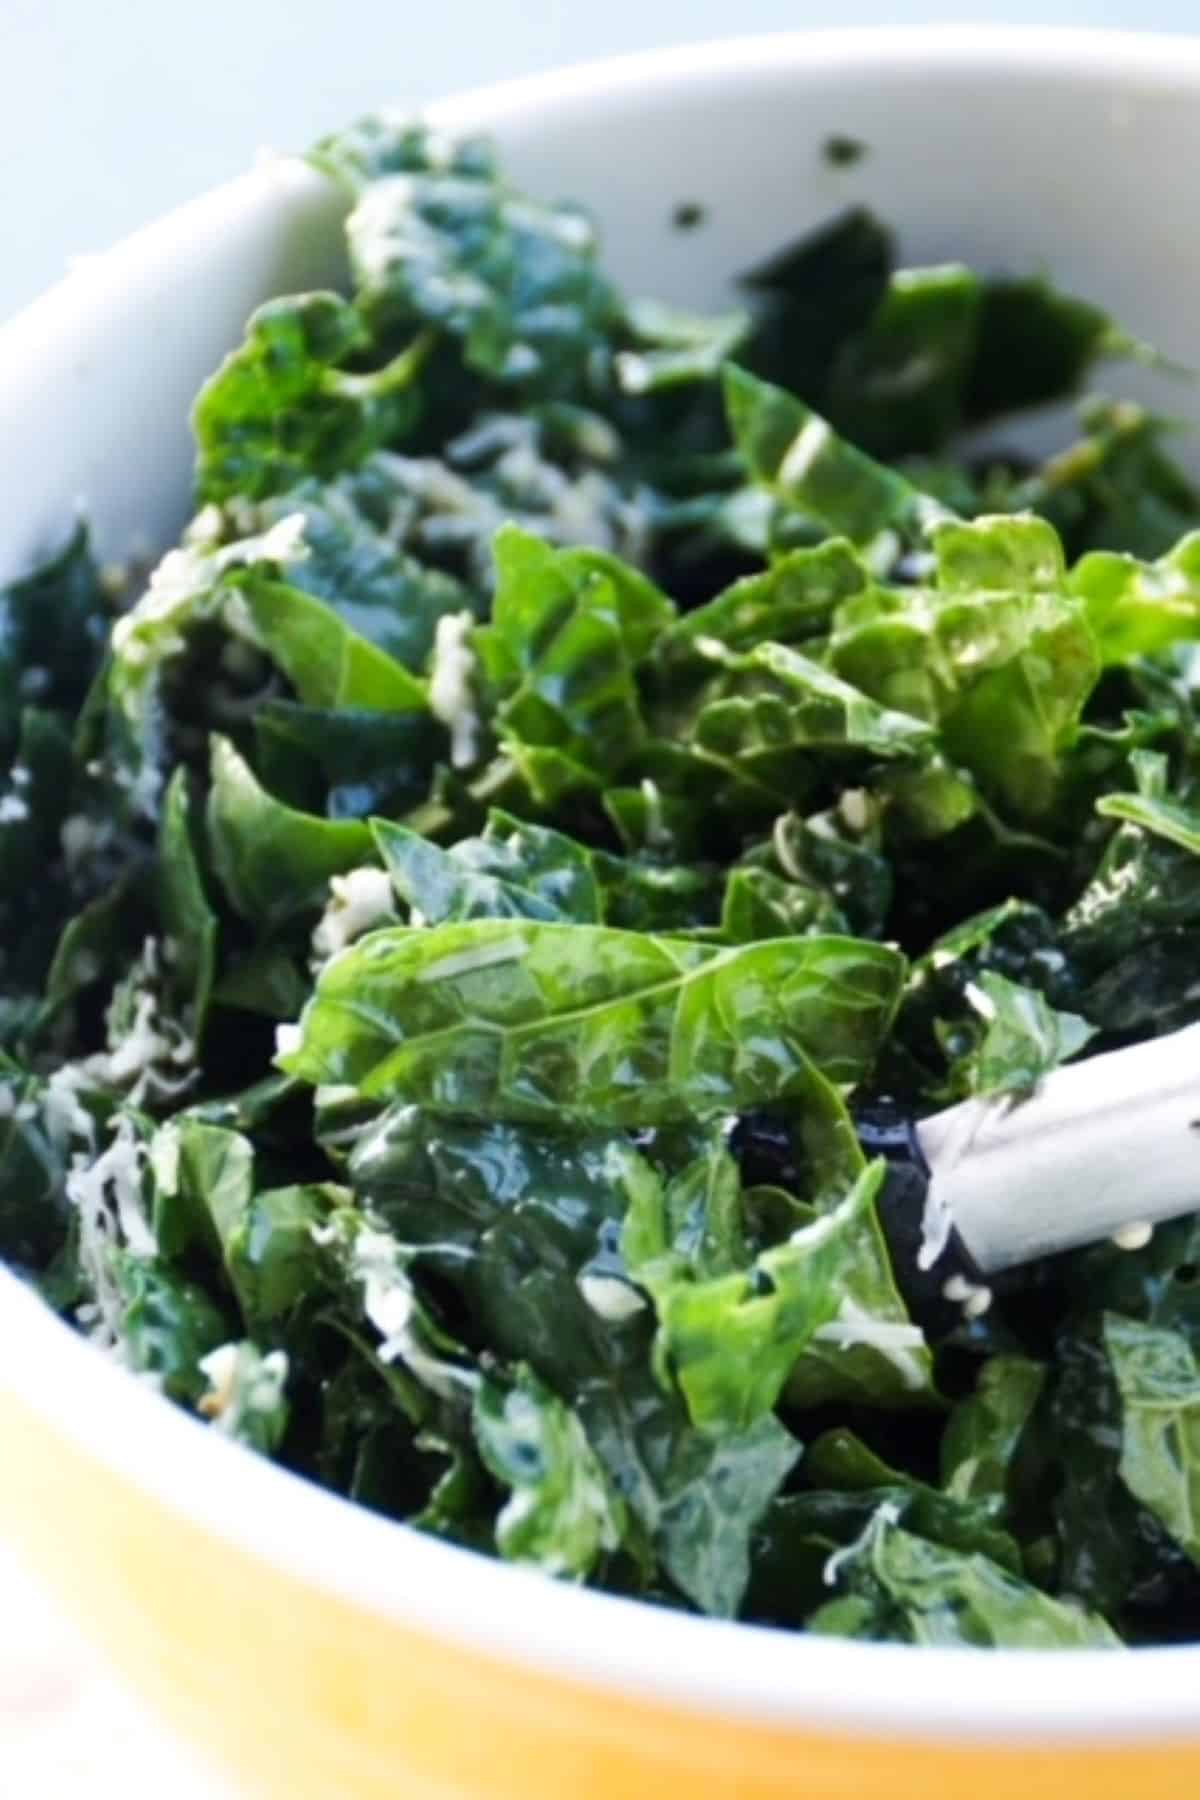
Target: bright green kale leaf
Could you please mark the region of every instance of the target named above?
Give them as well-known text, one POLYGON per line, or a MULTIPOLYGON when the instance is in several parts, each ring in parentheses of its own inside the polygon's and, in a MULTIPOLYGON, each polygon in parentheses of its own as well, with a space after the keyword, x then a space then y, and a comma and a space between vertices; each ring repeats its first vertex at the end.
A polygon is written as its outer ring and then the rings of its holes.
POLYGON ((901 543, 922 543, 933 526, 950 516, 947 509, 891 469, 874 460, 837 435, 826 420, 793 395, 732 366, 725 373, 725 391, 731 431, 754 480, 778 499, 806 511, 833 533, 845 536, 870 554, 887 533, 893 534, 892 552, 884 559, 887 568, 901 543))
POLYGON ((196 486, 201 500, 220 502, 237 496, 259 501, 311 476, 328 478, 360 463, 373 449, 400 440, 414 424, 418 408, 416 381, 431 344, 421 336, 385 363, 363 369, 373 350, 372 336, 358 311, 337 294, 320 292, 266 302, 250 318, 244 343, 232 352, 201 390, 193 408, 192 423, 197 445, 196 486))
POLYGON ((1042 1076, 1079 1053, 1095 1034, 1095 1028, 1077 1014, 1056 1011, 1038 990, 1011 981, 994 971, 986 970, 967 989, 967 997, 981 1024, 974 1047, 958 1055, 950 1077, 956 1089, 980 1095, 1025 1095, 1032 1091, 1042 1076))
POLYGON ((1136 794, 1111 793, 1103 796, 1097 801, 1097 811, 1103 816, 1118 819, 1139 827, 1193 855, 1200 854, 1200 816, 1194 806, 1173 798, 1168 789, 1168 764, 1165 756, 1151 751, 1135 751, 1129 759, 1138 789, 1136 794))
POLYGON ((522 756, 535 796, 555 800, 570 785, 599 785, 619 772, 645 735, 633 673, 673 615, 671 603, 639 572, 601 551, 554 549, 531 534, 509 526, 495 537, 497 584, 490 625, 477 636, 487 675, 500 697, 497 720, 502 737, 522 756))
POLYGON ((336 609, 253 568, 227 577, 223 614, 229 627, 263 649, 288 680, 301 701, 310 707, 334 709, 343 707, 394 712, 424 712, 427 703, 425 686, 389 655, 349 629, 336 609))
POLYGON ((802 1407, 849 1394, 870 1404, 931 1396, 931 1363, 920 1329, 912 1325, 896 1293, 873 1212, 884 1167, 866 1169, 842 1204, 752 1257, 741 1238, 736 1176, 727 1160, 698 1170, 708 1191, 699 1196, 672 1183, 660 1200, 646 1192, 626 1223, 621 1245, 634 1277, 652 1294, 659 1322, 658 1356, 682 1389, 695 1424, 711 1430, 744 1430, 773 1408, 786 1388, 790 1402, 802 1407))
POLYGON ((849 544, 834 538, 819 546, 789 551, 762 572, 742 577, 706 604, 685 613, 661 633, 653 655, 670 679, 683 672, 701 676, 711 672, 711 655, 706 655, 699 641, 709 639, 734 653, 748 653, 766 641, 793 647, 824 637, 837 606, 870 587, 870 576, 849 544))
POLYGON ((813 1632, 877 1639, 892 1639, 925 1645, 1036 1649, 1118 1647, 1121 1641, 1101 1617, 1052 1598, 979 1553, 964 1554, 927 1541, 895 1525, 891 1505, 885 1501, 874 1515, 858 1544, 831 1559, 830 1577, 845 1592, 816 1612, 807 1624, 813 1632))
POLYGON ((220 1249, 228 1226, 246 1211, 254 1191, 254 1146, 242 1133, 185 1114, 161 1125, 150 1144, 149 1160, 153 1178, 153 1232, 161 1252, 174 1260, 197 1246, 220 1249))
POLYGON ((882 707, 824 667, 785 645, 765 641, 741 656, 712 647, 718 678, 694 725, 691 739, 699 753, 776 792, 784 805, 794 795, 817 756, 865 759, 915 757, 932 746, 933 730, 924 720, 882 707))
POLYGON ((161 1249, 176 1255, 197 1241, 211 1243, 219 1250, 230 1286, 248 1328, 256 1332, 286 1316, 319 1279, 315 1232, 333 1207, 347 1198, 346 1191, 331 1184, 269 1188, 259 1186, 254 1145, 244 1134, 185 1114, 161 1127, 150 1148, 155 1178, 154 1228, 161 1249))
POLYGON ((1094 637, 1080 603, 1055 590, 1056 561, 1054 536, 1040 521, 983 519, 971 525, 944 526, 934 534, 938 589, 882 590, 840 608, 832 641, 833 664, 842 676, 884 704, 938 723, 947 754, 973 772, 983 787, 1018 818, 1035 818, 1051 809, 1062 785, 1064 753, 1073 745, 1084 707, 1101 672, 1094 637))
POLYGON ((1082 601, 1105 665, 1122 664, 1200 635, 1200 532, 1191 532, 1157 560, 1146 564, 1127 554, 1098 550, 1085 555, 1071 571, 1068 590, 1082 601))
POLYGON ((786 880, 767 869, 735 866, 728 874, 721 913, 721 937, 729 943, 747 943, 770 938, 841 932, 847 928, 844 916, 825 892, 786 880))
POLYGON ((1120 1464, 1121 1478, 1132 1494, 1153 1513, 1194 1561, 1200 1561, 1200 1364, 1192 1347, 1182 1335, 1110 1313, 1104 1317, 1103 1340, 1116 1377, 1122 1406, 1123 1430, 1120 1464))
POLYGON ((505 1559, 533 1563, 549 1574, 579 1579, 590 1574, 599 1556, 619 1549, 623 1535, 623 1508, 581 1426, 578 1415, 527 1369, 518 1368, 510 1385, 486 1378, 476 1392, 473 1410, 475 1436, 485 1464, 495 1479, 512 1491, 496 1521, 496 1545, 505 1559))
POLYGON ((285 677, 302 703, 315 708, 357 708, 428 717, 426 686, 377 646, 356 634, 333 607, 267 573, 303 557, 303 516, 287 515, 262 535, 220 545, 201 537, 163 558, 140 601, 117 622, 106 685, 111 773, 139 810, 155 817, 167 768, 196 731, 196 721, 236 726, 278 690, 279 677, 285 677), (188 655, 211 655, 220 652, 215 669, 188 662, 188 655))
POLYGON ((300 1044, 280 1059, 280 1066, 308 1081, 353 1085, 372 1098, 402 1097, 441 1111, 536 1123, 585 1122, 594 1128, 658 1123, 761 1105, 802 1087, 813 1065, 836 1081, 855 1082, 866 1074, 895 1006, 903 963, 891 949, 840 938, 783 939, 724 950, 697 942, 591 927, 490 920, 428 929, 378 931, 327 966, 302 1019, 300 1044))
POLYGON ((171 978, 181 991, 183 1014, 196 1042, 202 1036, 215 976, 219 926, 208 897, 198 849, 199 824, 186 772, 178 768, 170 780, 164 797, 158 844, 159 909, 166 941, 172 946, 171 978))

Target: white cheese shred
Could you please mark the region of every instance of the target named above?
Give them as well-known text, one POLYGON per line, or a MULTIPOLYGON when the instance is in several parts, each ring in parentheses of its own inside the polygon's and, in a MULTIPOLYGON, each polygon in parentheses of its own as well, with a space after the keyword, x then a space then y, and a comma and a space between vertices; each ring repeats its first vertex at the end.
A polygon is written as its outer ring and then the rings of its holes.
POLYGON ((329 900, 311 939, 313 954, 319 962, 324 962, 374 928, 396 917, 391 884, 387 873, 378 867, 364 866, 331 878, 329 900))
POLYGON ((120 1117, 111 1143, 97 1156, 76 1154, 66 1180, 67 1198, 77 1211, 79 1231, 78 1261, 92 1301, 78 1312, 80 1320, 94 1340, 107 1349, 119 1346, 125 1303, 112 1268, 112 1250, 122 1248, 137 1257, 148 1259, 157 1253, 156 1241, 145 1211, 142 1177, 146 1151, 128 1117, 120 1117))
POLYGON ((816 1340, 844 1349, 862 1346, 872 1349, 896 1368, 906 1388, 916 1389, 924 1384, 925 1372, 914 1352, 925 1348, 925 1338, 919 1327, 910 1323, 876 1318, 846 1295, 841 1302, 837 1317, 818 1328, 814 1335, 816 1340))
POLYGON ((823 1570, 823 1581, 828 1588, 836 1586, 843 1568, 847 1563, 860 1554, 870 1549, 885 1529, 898 1525, 901 1517, 901 1508, 895 1501, 883 1501, 874 1511, 862 1531, 851 1543, 832 1553, 825 1562, 823 1570))
POLYGON ((451 738, 451 761, 454 767, 469 766, 477 756, 480 726, 471 685, 477 660, 468 640, 476 620, 469 611, 441 616, 437 623, 429 688, 430 711, 448 728, 451 738))

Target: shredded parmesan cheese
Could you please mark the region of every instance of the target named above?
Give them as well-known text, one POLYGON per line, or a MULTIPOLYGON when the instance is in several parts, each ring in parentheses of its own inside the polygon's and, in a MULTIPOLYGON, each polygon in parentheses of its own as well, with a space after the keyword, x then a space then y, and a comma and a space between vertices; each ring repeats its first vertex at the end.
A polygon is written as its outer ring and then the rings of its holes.
POLYGON ((231 1342, 219 1346, 199 1361, 199 1369, 209 1383, 208 1392, 198 1401, 197 1410, 218 1430, 228 1435, 235 1435, 248 1414, 267 1414, 275 1411, 281 1401, 289 1370, 288 1358, 283 1350, 274 1350, 262 1356, 252 1344, 231 1342))
POLYGON ((949 1302, 961 1304, 965 1319, 972 1320, 982 1317, 990 1308, 993 1298, 991 1287, 972 1282, 960 1274, 954 1274, 943 1284, 942 1293, 949 1302))
POLYGON ((391 883, 385 871, 376 867, 364 866, 331 879, 329 900, 311 939, 314 956, 323 963, 370 930, 395 916, 391 883))
POLYGON ((837 1318, 819 1327, 814 1335, 815 1339, 845 1349, 861 1346, 871 1348, 896 1368, 905 1386, 910 1389, 921 1388, 925 1379, 924 1369, 913 1352, 924 1348, 925 1340, 919 1327, 910 1323, 877 1319, 848 1296, 843 1296, 837 1318))
POLYGON ((468 641, 475 622, 471 612, 465 612, 443 615, 437 623, 429 690, 430 711, 449 729, 451 737, 451 763, 456 767, 466 766, 474 762, 477 752, 480 727, 471 684, 477 661, 468 641))
POLYGON ((396 1240, 384 1230, 360 1226, 355 1233, 351 1249, 351 1274, 363 1284, 365 1313, 382 1338, 377 1353, 383 1363, 401 1361, 421 1383, 444 1399, 454 1399, 465 1389, 472 1392, 479 1382, 478 1375, 436 1356, 422 1343, 416 1321, 416 1300, 396 1240))
POLYGON ((142 1190, 142 1172, 147 1152, 128 1117, 120 1116, 111 1144, 96 1158, 77 1153, 66 1179, 66 1196, 75 1209, 79 1220, 78 1253, 80 1268, 92 1299, 77 1315, 91 1336, 104 1347, 115 1348, 119 1343, 125 1304, 112 1267, 111 1251, 122 1247, 136 1257, 151 1258, 158 1248, 145 1211, 142 1190))
POLYGON ((136 1106, 151 1098, 172 1099, 187 1091, 197 1079, 195 1043, 179 1022, 163 1013, 156 988, 159 977, 160 946, 154 937, 146 938, 140 957, 123 988, 117 990, 107 1016, 108 1049, 85 1058, 80 1067, 95 1085, 102 1088, 124 1090, 129 1101, 136 1106), (132 1017, 124 1016, 131 1006, 132 1017))
POLYGON ((898 1525, 901 1515, 901 1507, 895 1501, 884 1501, 874 1511, 863 1530, 852 1542, 830 1555, 824 1564, 823 1576, 824 1584, 830 1587, 835 1586, 846 1563, 870 1548, 886 1528, 898 1525))
POLYGON ((578 1287, 587 1305, 599 1317, 609 1323, 621 1323, 642 1311, 646 1303, 642 1295, 629 1283, 614 1276, 595 1274, 584 1274, 579 1277, 578 1287))

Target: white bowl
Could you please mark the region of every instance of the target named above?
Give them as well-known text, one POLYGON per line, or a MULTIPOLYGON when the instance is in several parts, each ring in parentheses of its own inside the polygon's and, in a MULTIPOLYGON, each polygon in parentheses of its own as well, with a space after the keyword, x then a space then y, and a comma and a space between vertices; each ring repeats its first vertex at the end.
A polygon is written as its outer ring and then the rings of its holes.
MULTIPOLYGON (((516 1795, 712 1795, 905 1796, 969 1781, 973 1796, 1049 1795, 1086 1779, 1090 1795, 1182 1796, 1200 1781, 1200 1647, 1107 1655, 942 1652, 838 1642, 693 1619, 544 1580, 387 1524, 228 1445, 108 1364, 10 1278, 0 1275, 0 1519, 165 1709, 237 1764, 261 1792, 352 1797, 398 1792, 516 1795)), ((475 92, 429 110, 446 130, 494 133, 515 176, 538 194, 583 199, 599 216, 614 273, 633 287, 704 308, 729 297, 731 276, 842 206, 862 200, 895 224, 907 259, 964 258, 988 269, 1045 270, 1187 364, 1200 362, 1200 44, 1118 34, 936 29, 761 38, 625 59, 475 92), (832 168, 820 152, 832 134, 861 138, 870 152, 850 168, 832 168), (704 205, 704 224, 682 233, 671 214, 683 200, 704 205)), ((81 505, 106 557, 167 545, 189 508, 188 402, 260 299, 340 277, 339 200, 305 167, 286 160, 267 163, 91 260, 0 332, 0 581, 60 541, 81 505)), ((1196 389, 1171 392, 1172 410, 1200 414, 1196 389)), ((1152 373, 1118 371, 1122 393, 1159 381, 1152 373)))

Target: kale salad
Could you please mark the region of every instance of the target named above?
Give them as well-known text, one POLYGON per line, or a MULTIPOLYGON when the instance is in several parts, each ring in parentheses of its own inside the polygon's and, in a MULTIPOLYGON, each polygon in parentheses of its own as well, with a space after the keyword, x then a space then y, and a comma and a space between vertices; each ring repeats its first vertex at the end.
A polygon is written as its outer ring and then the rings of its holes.
POLYGON ((1097 308, 1033 276, 898 266, 887 225, 851 208, 744 276, 739 309, 706 318, 618 290, 585 214, 516 192, 486 146, 377 118, 319 144, 312 160, 348 192, 349 288, 269 302, 195 401, 196 516, 148 578, 96 566, 82 525, 47 564, 0 593, 0 1256, 103 1351, 214 1429, 363 1505, 456 1543, 661 1605, 859 1639, 1007 1647, 1106 1646, 1200 1639, 1200 1222, 1183 1218, 1132 1251, 1107 1243, 1010 1272, 989 1291, 912 1306, 879 1220, 884 1171, 859 1126, 881 1101, 915 1119, 967 1096, 1025 1092, 1060 1061, 1135 1042, 1200 1018, 1200 497, 1171 455, 1169 423, 1130 401, 1091 396, 1049 461, 1005 447, 1008 415, 1081 393, 1101 364, 1153 356, 1097 308))

